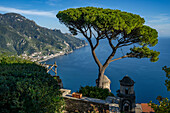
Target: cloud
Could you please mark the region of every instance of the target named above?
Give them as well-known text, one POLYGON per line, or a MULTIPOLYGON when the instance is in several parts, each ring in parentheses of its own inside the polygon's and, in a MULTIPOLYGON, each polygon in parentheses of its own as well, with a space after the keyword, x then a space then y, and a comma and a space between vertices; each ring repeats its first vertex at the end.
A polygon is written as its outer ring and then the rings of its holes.
POLYGON ((13 12, 23 14, 29 15, 33 15, 44 16, 51 17, 55 18, 55 15, 54 11, 45 11, 31 10, 24 10, 13 8, 8 7, 4 7, 0 6, 0 11, 7 12, 13 12))
POLYGON ((166 14, 162 14, 155 16, 151 17, 151 20, 147 21, 150 23, 161 23, 170 22, 170 16, 169 16, 166 14))
POLYGON ((146 20, 146 25, 148 25, 156 29, 157 30, 160 37, 170 37, 170 16, 166 14, 161 14, 157 15, 148 17, 147 22, 146 20))
POLYGON ((47 2, 46 3, 51 6, 56 6, 60 4, 58 3, 62 4, 59 2, 62 2, 62 0, 47 0, 47 2))
POLYGON ((157 25, 152 25, 152 27, 156 28, 158 31, 159 36, 162 37, 170 37, 170 24, 159 24, 157 25))

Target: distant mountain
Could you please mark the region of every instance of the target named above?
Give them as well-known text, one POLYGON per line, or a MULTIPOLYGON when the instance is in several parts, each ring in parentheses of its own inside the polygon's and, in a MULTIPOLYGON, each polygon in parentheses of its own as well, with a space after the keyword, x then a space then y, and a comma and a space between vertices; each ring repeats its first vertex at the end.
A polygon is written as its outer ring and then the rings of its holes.
POLYGON ((76 38, 69 34, 64 34, 59 30, 53 29, 55 30, 45 28, 38 25, 32 20, 30 20, 19 14, 13 13, 8 13, 6 14, 0 14, 0 53, 5 52, 9 52, 7 53, 18 55, 25 54, 30 55, 37 52, 41 52, 41 54, 45 55, 49 54, 53 54, 61 51, 66 52, 66 53, 73 50, 74 49, 81 47, 85 45, 85 41, 76 38))

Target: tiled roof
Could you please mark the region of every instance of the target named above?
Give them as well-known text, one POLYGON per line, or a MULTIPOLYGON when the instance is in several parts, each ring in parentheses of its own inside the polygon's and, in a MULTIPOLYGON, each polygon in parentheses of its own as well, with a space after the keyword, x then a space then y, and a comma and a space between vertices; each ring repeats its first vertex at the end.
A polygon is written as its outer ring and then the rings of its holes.
POLYGON ((154 111, 151 107, 150 105, 149 107, 147 103, 141 103, 142 111, 143 112, 148 112, 146 113, 154 112, 154 111))
POLYGON ((120 84, 124 86, 133 86, 135 82, 127 75, 125 76, 124 77, 121 81, 120 79, 120 84))

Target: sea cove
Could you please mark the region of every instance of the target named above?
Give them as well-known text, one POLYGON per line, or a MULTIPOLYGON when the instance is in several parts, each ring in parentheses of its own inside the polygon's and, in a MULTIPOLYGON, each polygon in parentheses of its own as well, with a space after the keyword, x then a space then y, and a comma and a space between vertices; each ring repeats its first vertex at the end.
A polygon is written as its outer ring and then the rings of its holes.
MULTIPOLYGON (((120 85, 119 80, 120 80, 126 75, 130 76, 135 82, 135 86, 136 100, 139 103, 148 102, 151 100, 156 103, 156 97, 160 95, 164 97, 170 97, 170 93, 167 90, 165 85, 164 85, 166 77, 165 78, 165 73, 162 69, 163 66, 169 66, 170 64, 170 51, 169 53, 170 43, 169 45, 170 39, 168 38, 159 38, 159 42, 158 43, 153 49, 159 51, 160 51, 159 61, 158 61, 154 63, 150 62, 149 59, 143 58, 145 59, 128 58, 117 61, 110 64, 105 73, 111 81, 111 90, 116 96, 116 92, 120 87, 120 85)), ((89 45, 87 46, 76 50, 72 53, 67 55, 57 57, 46 61, 46 64, 51 64, 55 62, 56 60, 58 67, 58 75, 62 80, 65 88, 71 89, 73 91, 71 92, 76 91, 82 86, 90 85, 94 86, 95 84, 95 79, 97 78, 98 74, 98 69, 92 57, 89 45)), ((96 52, 99 57, 99 58, 102 62, 106 58, 109 53, 110 50, 108 46, 105 41, 102 41, 100 46, 97 50, 96 52)), ((118 54, 119 55, 123 54, 122 51, 119 51, 118 54)), ((54 73, 50 72, 50 73, 54 75, 54 73)), ((123 51, 125 50, 124 48, 123 51)))

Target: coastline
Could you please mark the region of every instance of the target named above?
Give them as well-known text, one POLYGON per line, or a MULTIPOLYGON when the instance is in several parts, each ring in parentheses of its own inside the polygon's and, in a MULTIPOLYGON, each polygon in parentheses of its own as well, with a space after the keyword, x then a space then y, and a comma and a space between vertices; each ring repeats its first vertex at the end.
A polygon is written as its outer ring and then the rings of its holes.
POLYGON ((73 50, 68 52, 56 53, 57 54, 46 56, 48 57, 41 60, 35 61, 39 63, 40 63, 48 60, 56 57, 65 55, 73 52, 73 50))
POLYGON ((35 61, 39 63, 40 63, 48 60, 59 56, 65 55, 64 51, 63 53, 55 53, 57 54, 46 56, 48 57, 41 60, 35 61))
POLYGON ((85 44, 80 46, 75 48, 75 49, 72 50, 67 52, 61 51, 58 53, 50 55, 45 58, 41 60, 37 60, 34 62, 40 63, 48 60, 56 57, 66 55, 71 53, 75 51, 73 50, 79 49, 88 45, 87 43, 85 44))

